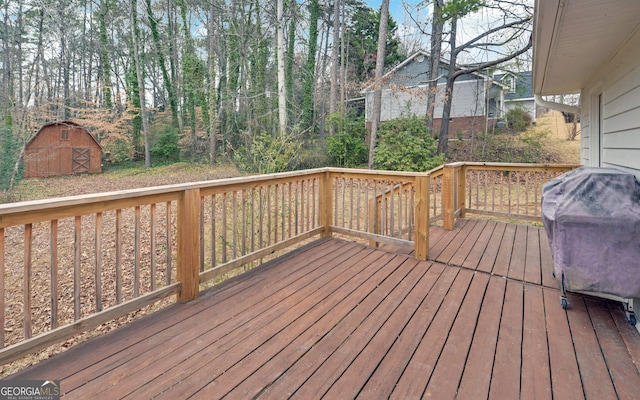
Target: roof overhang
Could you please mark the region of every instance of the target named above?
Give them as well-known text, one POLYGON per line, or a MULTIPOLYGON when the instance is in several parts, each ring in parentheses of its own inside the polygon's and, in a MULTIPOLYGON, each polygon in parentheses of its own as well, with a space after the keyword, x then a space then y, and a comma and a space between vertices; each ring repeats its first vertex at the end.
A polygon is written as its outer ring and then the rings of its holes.
POLYGON ((533 59, 533 89, 535 94, 544 95, 553 95, 579 92, 589 81, 640 27, 640 0, 535 0, 533 59))

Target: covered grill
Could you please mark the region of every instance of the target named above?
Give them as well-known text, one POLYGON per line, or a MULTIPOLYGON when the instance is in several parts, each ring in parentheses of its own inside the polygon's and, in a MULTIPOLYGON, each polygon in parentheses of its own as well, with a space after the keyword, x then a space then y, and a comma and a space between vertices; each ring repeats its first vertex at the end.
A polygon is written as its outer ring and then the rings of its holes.
POLYGON ((555 275, 563 289, 562 306, 566 307, 565 290, 585 292, 597 295, 608 295, 623 298, 640 298, 640 185, 634 175, 612 168, 582 167, 562 175, 544 185, 542 196, 542 217, 549 241, 553 258, 555 275))

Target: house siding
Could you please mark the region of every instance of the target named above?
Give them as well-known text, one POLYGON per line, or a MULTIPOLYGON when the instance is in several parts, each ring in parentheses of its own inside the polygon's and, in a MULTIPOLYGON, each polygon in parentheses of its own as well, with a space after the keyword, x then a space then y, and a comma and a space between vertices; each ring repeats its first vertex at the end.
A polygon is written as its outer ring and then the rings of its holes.
POLYGON ((640 45, 640 30, 635 33, 590 82, 581 93, 582 103, 582 109, 581 160, 584 165, 615 167, 634 173, 640 180, 640 60, 637 56, 640 45), (602 93, 601 119, 598 114, 598 97, 602 93), (602 120, 602 136, 598 136, 598 127, 602 120), (600 140, 601 149, 600 153, 596 150, 600 140))
MULTIPOLYGON (((422 116, 426 115, 427 85, 399 90, 384 89, 382 93, 381 121, 385 121, 403 116, 407 117, 414 116, 422 116)), ((481 116, 485 116, 485 104, 476 100, 484 97, 485 86, 483 80, 468 80, 454 83, 454 100, 452 104, 451 118, 481 116)), ((444 85, 439 85, 434 113, 437 117, 442 115, 444 98, 444 85)), ((367 100, 366 119, 371 120, 373 104, 373 91, 366 94, 367 100)))

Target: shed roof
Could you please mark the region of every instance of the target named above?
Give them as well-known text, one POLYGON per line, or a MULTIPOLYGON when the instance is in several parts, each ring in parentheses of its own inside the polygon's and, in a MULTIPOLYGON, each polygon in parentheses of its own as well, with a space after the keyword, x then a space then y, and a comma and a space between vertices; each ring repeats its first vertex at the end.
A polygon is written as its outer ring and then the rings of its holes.
POLYGON ((66 125, 75 127, 80 128, 86 132, 90 136, 100 149, 102 149, 101 145, 92 134, 88 132, 88 130, 81 125, 73 121, 69 120, 63 121, 57 121, 44 124, 38 131, 29 141, 26 146, 27 148, 31 144, 42 131, 46 128, 50 126, 59 125, 66 125))

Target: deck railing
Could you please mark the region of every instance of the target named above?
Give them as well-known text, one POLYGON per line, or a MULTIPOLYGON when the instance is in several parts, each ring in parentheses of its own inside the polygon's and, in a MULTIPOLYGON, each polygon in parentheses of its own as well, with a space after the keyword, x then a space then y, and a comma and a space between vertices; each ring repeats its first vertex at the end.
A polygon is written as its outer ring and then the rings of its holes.
POLYGON ((186 302, 198 296, 201 285, 239 267, 259 263, 268 257, 318 236, 345 235, 378 243, 413 246, 416 258, 427 259, 429 246, 428 229, 430 223, 442 219, 445 227, 451 228, 456 217, 469 213, 499 214, 530 217, 540 208, 531 205, 544 180, 573 166, 495 165, 466 163, 449 165, 424 173, 411 173, 327 168, 270 175, 246 177, 0 205, 0 294, 0 362, 5 363, 176 294, 179 301, 186 302))
POLYGON ((464 162, 448 164, 443 167, 443 194, 442 198, 443 218, 443 226, 447 229, 452 229, 456 218, 472 214, 520 220, 541 221, 541 209, 540 204, 543 184, 557 176, 580 166, 571 164, 560 165, 538 164, 480 163, 464 162))

